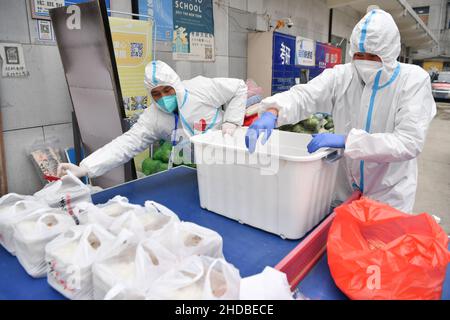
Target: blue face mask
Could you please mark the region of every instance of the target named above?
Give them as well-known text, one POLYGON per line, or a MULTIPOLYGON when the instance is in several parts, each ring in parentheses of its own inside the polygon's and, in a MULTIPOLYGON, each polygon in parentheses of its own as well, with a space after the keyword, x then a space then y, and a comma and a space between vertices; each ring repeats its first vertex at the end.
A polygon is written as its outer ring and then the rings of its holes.
POLYGON ((177 99, 176 95, 168 95, 170 96, 165 96, 161 98, 157 101, 157 105, 159 108, 161 110, 167 113, 172 113, 176 110, 178 106, 177 99))

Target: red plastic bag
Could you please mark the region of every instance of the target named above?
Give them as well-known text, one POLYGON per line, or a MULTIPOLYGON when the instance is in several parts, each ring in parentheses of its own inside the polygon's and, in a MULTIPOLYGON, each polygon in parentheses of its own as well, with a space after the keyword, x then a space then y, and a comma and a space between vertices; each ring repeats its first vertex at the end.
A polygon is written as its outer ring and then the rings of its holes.
POLYGON ((445 278, 447 265, 450 261, 450 253, 447 249, 448 243, 448 236, 430 215, 423 213, 417 216, 406 214, 387 205, 367 198, 363 198, 347 205, 343 205, 335 209, 336 215, 329 232, 327 246, 329 268, 336 284, 350 299, 399 299, 403 300, 418 299, 440 299, 445 278))

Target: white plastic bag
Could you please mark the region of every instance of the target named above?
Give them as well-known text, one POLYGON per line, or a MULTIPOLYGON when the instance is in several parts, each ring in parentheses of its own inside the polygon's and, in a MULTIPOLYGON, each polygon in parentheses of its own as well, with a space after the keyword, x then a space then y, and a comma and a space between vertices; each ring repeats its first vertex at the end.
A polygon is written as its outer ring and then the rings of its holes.
POLYGON ((51 207, 64 209, 66 211, 70 211, 75 204, 79 202, 92 202, 89 186, 84 185, 82 181, 75 176, 68 170, 67 175, 58 180, 48 184, 42 189, 34 194, 35 197, 44 201, 51 207))
POLYGON ((98 205, 96 206, 99 208, 106 214, 111 217, 117 217, 128 211, 137 209, 141 208, 141 206, 129 203, 129 200, 125 197, 118 195, 117 195, 106 203, 98 205))
POLYGON ((270 267, 266 267, 262 273, 258 274, 242 279, 240 287, 240 300, 293 300, 293 294, 291 293, 290 286, 287 279, 286 274, 270 267))
POLYGON ((192 256, 182 261, 180 265, 170 270, 155 281, 147 293, 147 299, 191 300, 214 299, 239 299, 239 286, 240 280, 239 271, 223 259, 216 259, 204 256, 192 256))
POLYGON ((145 293, 140 292, 137 292, 137 290, 129 287, 127 287, 121 284, 117 284, 112 288, 108 291, 104 298, 104 300, 146 300, 145 293))
MULTIPOLYGON (((77 202, 73 207, 71 211, 72 212, 68 212, 72 217, 78 226, 79 225, 98 224, 103 226, 102 223, 96 223, 94 219, 90 219, 90 216, 96 212, 99 212, 99 210, 93 203, 89 202, 77 202)), ((99 213, 102 214, 104 213, 99 213)))
POLYGON ((14 201, 18 198, 15 196, 10 196, 8 200, 4 200, 2 204, 2 208, 0 214, 0 243, 6 250, 12 254, 15 252, 13 237, 14 232, 13 225, 20 220, 28 215, 34 211, 47 207, 45 203, 38 201, 34 200, 32 197, 28 197, 24 200, 14 201))
POLYGON ((131 244, 116 254, 94 264, 93 269, 94 295, 94 299, 104 299, 111 289, 120 285, 123 297, 122 299, 132 298, 136 296, 144 296, 146 291, 153 283, 158 278, 178 263, 177 258, 163 246, 157 242, 151 239, 146 239, 137 244, 131 244))
POLYGON ((14 244, 17 258, 26 271, 29 275, 36 278, 46 276, 47 266, 45 260, 45 248, 46 244, 62 233, 66 231, 75 224, 72 218, 64 214, 62 210, 54 208, 48 208, 35 211, 21 220, 14 224, 14 244))
POLYGON ((33 198, 32 196, 22 195, 15 193, 10 193, 0 197, 0 218, 2 214, 2 213, 6 211, 13 205, 17 202, 23 200, 32 200, 33 198))
POLYGON ((194 255, 202 255, 217 258, 223 258, 223 254, 222 250, 223 244, 222 237, 217 232, 190 222, 182 222, 176 225, 176 229, 174 234, 167 233, 161 236, 161 242, 179 257, 182 259, 194 255))
POLYGON ((131 281, 135 275, 135 264, 136 244, 131 244, 126 247, 116 255, 94 263, 92 268, 93 282, 93 296, 95 300, 99 300, 104 299, 106 295, 111 288, 119 283, 131 281))
POLYGON ((141 206, 129 203, 127 197, 117 196, 105 203, 94 206, 85 206, 87 213, 87 223, 99 224, 100 225, 107 229, 109 229, 114 221, 119 218, 124 214, 130 211, 138 210, 143 208, 141 206))
POLYGON ((234 266, 222 259, 215 259, 208 257, 203 259, 204 263, 207 268, 203 296, 202 298, 208 300, 234 300, 239 299, 241 278, 238 270, 234 266))
POLYGON ((126 229, 132 232, 142 239, 149 237, 156 239, 163 235, 173 234, 175 230, 175 225, 179 223, 177 215, 165 207, 153 201, 146 201, 145 206, 132 211, 127 212, 113 221, 108 229, 113 233, 118 234, 121 230, 126 229))
POLYGON ((88 300, 93 299, 92 265, 95 261, 104 257, 113 249, 116 242, 116 237, 99 225, 88 225, 86 226, 75 226, 48 243, 45 250, 48 267, 48 282, 52 287, 63 295, 70 299, 79 300, 88 300))

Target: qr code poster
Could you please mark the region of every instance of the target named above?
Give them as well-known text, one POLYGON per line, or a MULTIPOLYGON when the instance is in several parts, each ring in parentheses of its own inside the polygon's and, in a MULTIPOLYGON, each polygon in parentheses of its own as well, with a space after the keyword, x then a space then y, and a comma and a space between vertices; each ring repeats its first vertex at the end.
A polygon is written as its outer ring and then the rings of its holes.
POLYGON ((52 25, 51 21, 43 20, 37 20, 38 38, 39 40, 48 41, 53 41, 53 32, 52 25))
POLYGON ((151 51, 148 44, 147 35, 143 34, 136 34, 116 33, 112 32, 113 45, 116 61, 118 65, 123 66, 128 66, 132 67, 142 65, 144 64, 146 59, 151 55, 151 51))
POLYGON ((10 46, 5 46, 4 48, 6 60, 7 65, 8 64, 12 64, 19 65, 20 63, 19 52, 19 48, 15 46, 9 47, 10 46))
POLYGON ((134 58, 142 58, 143 56, 144 48, 144 43, 140 42, 133 42, 129 45, 131 45, 131 57, 134 58))
MULTIPOLYGON (((188 39, 186 38, 179 41, 179 39, 175 39, 175 42, 173 46, 173 56, 175 60, 207 61, 215 61, 214 42, 214 35, 206 33, 198 32, 191 32, 188 39)), ((178 34, 176 30, 174 34, 178 34)))
POLYGON ((132 20, 113 17, 109 19, 116 62, 118 70, 119 78, 122 94, 124 98, 123 105, 127 119, 133 118, 147 108, 148 104, 148 94, 143 82, 145 75, 145 68, 152 60, 152 34, 152 22, 148 21, 132 20))
POLYGON ((174 60, 205 61, 213 62, 215 59, 213 4, 212 0, 205 0, 201 1, 191 1, 193 4, 186 5, 181 1, 173 1, 173 28, 172 51, 174 60))
POLYGON ((29 73, 26 67, 24 57, 23 48, 21 44, 7 43, 0 43, 0 54, 2 70, 2 77, 25 77, 29 75, 29 73))

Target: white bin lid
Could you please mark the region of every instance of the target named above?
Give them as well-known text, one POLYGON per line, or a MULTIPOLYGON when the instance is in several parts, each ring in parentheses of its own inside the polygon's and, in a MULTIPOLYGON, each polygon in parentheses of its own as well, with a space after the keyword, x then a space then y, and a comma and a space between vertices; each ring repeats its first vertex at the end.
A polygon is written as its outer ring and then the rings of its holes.
MULTIPOLYGON (((287 161, 303 162, 320 160, 335 151, 335 149, 323 148, 311 154, 307 151, 307 146, 312 139, 312 136, 308 134, 303 134, 281 131, 277 130, 273 130, 271 137, 264 146, 260 143, 261 137, 258 140, 254 155, 262 154, 274 156, 287 161)), ((231 138, 228 134, 224 136, 220 130, 211 130, 203 134, 199 134, 191 137, 191 141, 194 145, 209 146, 244 152, 248 152, 245 143, 245 135, 248 129, 244 127, 238 129, 231 138)))

